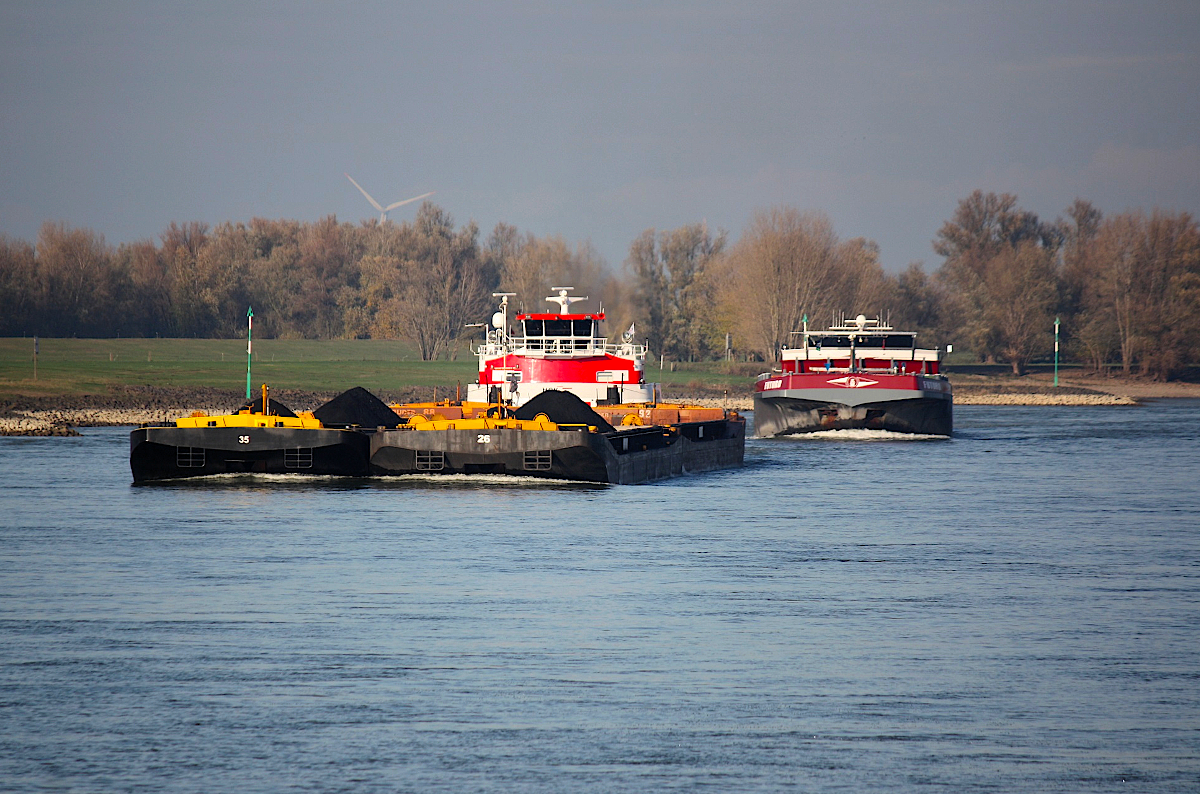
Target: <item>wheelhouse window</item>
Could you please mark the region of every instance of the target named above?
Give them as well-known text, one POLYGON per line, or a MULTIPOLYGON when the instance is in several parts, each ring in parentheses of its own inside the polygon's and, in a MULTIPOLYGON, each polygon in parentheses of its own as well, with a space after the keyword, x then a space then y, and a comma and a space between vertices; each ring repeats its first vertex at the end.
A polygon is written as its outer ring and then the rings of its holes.
POLYGON ((595 336, 595 320, 575 320, 556 319, 548 320, 536 320, 531 318, 523 321, 526 342, 536 348, 540 348, 542 343, 563 345, 568 338, 571 342, 569 347, 586 348, 595 336))
POLYGON ((824 335, 820 336, 809 336, 809 345, 817 347, 832 347, 837 348, 850 346, 850 341, 848 336, 831 335, 824 335))
MULTIPOLYGON (((914 345, 914 336, 909 334, 888 334, 886 335, 856 335, 855 347, 893 349, 912 349, 914 345)), ((815 347, 849 348, 851 343, 848 335, 809 335, 809 347, 815 347)))
POLYGON ((890 349, 911 349, 913 346, 913 335, 906 335, 891 334, 889 335, 876 335, 859 337, 857 343, 858 347, 890 349))

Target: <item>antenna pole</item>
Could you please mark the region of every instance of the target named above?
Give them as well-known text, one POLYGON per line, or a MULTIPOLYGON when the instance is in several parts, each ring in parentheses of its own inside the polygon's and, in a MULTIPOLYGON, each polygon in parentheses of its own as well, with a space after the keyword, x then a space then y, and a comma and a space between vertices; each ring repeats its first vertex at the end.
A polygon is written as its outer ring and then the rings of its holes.
POLYGON ((1059 334, 1060 318, 1056 317, 1054 324, 1055 337, 1054 342, 1054 376, 1053 384, 1056 389, 1059 384, 1058 370, 1059 360, 1059 334))
POLYGON ((251 400, 251 370, 252 348, 252 320, 253 316, 252 307, 248 307, 247 318, 248 322, 247 361, 246 400, 251 400))

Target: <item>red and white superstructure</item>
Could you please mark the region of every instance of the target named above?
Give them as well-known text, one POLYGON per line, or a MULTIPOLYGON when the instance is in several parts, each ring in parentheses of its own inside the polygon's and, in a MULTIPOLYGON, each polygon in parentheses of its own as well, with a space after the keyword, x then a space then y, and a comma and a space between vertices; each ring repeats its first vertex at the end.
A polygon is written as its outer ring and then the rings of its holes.
POLYGON ((755 433, 760 436, 774 436, 830 429, 875 429, 924 434, 950 435, 952 431, 952 393, 950 383, 940 372, 940 350, 916 348, 916 333, 896 330, 879 320, 859 315, 850 323, 844 319, 823 331, 810 331, 805 327, 799 347, 782 349, 779 370, 758 376, 755 394, 755 433))
POLYGON ((655 402, 655 384, 646 383, 644 377, 647 346, 634 342, 632 326, 619 343, 612 344, 599 333, 599 324, 606 318, 603 312, 571 313, 570 305, 588 298, 569 295, 573 287, 553 287, 558 294, 545 299, 558 305, 559 311, 546 313, 520 313, 515 316, 516 327, 510 332, 508 317, 508 299, 513 293, 495 293, 501 300, 499 309, 494 315, 484 343, 474 350, 479 362, 478 382, 467 386, 466 401, 495 403, 500 398, 518 407, 545 390, 569 391, 592 406, 655 402))

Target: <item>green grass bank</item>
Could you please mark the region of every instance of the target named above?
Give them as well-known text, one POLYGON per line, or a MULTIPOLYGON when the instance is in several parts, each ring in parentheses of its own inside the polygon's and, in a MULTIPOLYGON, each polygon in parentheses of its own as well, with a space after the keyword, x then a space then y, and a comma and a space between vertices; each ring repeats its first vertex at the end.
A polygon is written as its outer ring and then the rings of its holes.
MULTIPOLYGON (((246 382, 246 340, 182 339, 39 339, 35 380, 33 338, 0 338, 0 398, 101 395, 113 388, 136 386, 172 388, 207 387, 244 393, 246 382)), ((356 385, 378 393, 396 393, 410 387, 452 387, 475 380, 476 359, 463 347, 456 361, 422 362, 413 347, 392 340, 263 340, 255 340, 251 375, 254 389, 265 383, 275 389, 291 389, 334 393, 356 385)), ((750 394, 754 376, 769 365, 715 362, 669 363, 662 370, 650 365, 646 379, 664 384, 668 392, 750 394)))

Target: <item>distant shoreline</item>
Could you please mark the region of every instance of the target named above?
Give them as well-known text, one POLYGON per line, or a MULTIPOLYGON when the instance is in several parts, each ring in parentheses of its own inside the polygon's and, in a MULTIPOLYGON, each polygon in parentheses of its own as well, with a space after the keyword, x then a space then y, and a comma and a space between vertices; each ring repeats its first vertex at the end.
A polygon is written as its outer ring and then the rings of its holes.
MULTIPOLYGON (((135 426, 144 423, 169 422, 198 410, 216 414, 232 411, 242 404, 241 394, 207 387, 126 387, 101 395, 12 398, 0 404, 0 436, 78 436, 78 427, 135 426)), ((1200 398, 1200 384, 1176 382, 1158 383, 1149 381, 1075 378, 1055 387, 1050 379, 1032 375, 1024 378, 1001 378, 982 376, 953 377, 956 405, 1039 406, 1133 406, 1143 399, 1200 398)), ((667 388, 664 399, 744 411, 753 410, 752 396, 746 393, 724 395, 714 389, 667 388)), ((313 410, 336 393, 274 389, 271 395, 295 410, 313 410)), ((431 399, 434 389, 422 387, 379 396, 388 402, 431 399)), ((436 389, 439 396, 452 396, 453 388, 436 389)))

